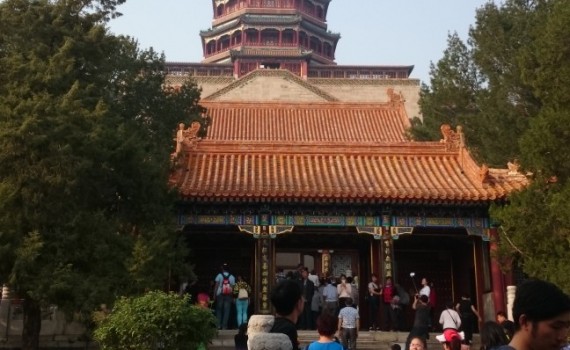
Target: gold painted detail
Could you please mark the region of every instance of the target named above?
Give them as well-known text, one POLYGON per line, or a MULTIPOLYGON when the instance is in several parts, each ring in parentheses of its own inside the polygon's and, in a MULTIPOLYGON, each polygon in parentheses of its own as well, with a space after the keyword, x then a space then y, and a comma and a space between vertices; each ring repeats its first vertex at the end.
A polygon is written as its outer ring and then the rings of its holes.
POLYGON ((393 239, 399 239, 397 238, 401 235, 408 234, 412 234, 414 229, 414 227, 402 227, 398 226, 396 227, 390 227, 390 235, 391 235, 393 239))
POLYGON ((386 278, 389 277, 393 277, 393 266, 392 262, 393 250, 393 243, 392 238, 390 235, 386 235, 382 241, 383 243, 383 252, 384 257, 383 261, 384 275, 386 278))
POLYGON ((374 238, 378 240, 382 238, 383 232, 382 227, 378 226, 357 226, 356 229, 358 234, 369 234, 373 236, 374 238))
POLYGON ((238 229, 242 232, 245 232, 254 236, 254 238, 260 238, 264 236, 271 238, 275 238, 277 235, 285 233, 290 232, 295 228, 291 225, 238 225, 238 229))
POLYGON ((270 253, 269 255, 270 247, 270 240, 266 239, 262 239, 260 243, 262 247, 261 252, 261 299, 260 312, 263 314, 270 314, 269 293, 269 285, 270 253))

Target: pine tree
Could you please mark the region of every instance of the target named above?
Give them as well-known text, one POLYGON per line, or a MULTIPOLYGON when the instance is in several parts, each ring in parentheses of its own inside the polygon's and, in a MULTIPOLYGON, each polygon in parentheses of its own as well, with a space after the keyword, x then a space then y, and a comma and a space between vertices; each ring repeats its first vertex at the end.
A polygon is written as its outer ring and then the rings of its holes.
POLYGON ((0 3, 0 165, 0 281, 7 282, 23 302, 24 314, 23 349, 38 349, 42 307, 55 304, 65 311, 87 315, 101 303, 112 303, 115 297, 162 286, 171 266, 185 266, 174 262, 185 255, 171 227, 173 196, 167 184, 173 130, 179 122, 206 121, 201 115, 204 111, 198 104, 200 90, 190 81, 180 89, 164 89, 164 58, 151 50, 141 51, 133 39, 111 35, 104 24, 116 14, 115 6, 125 1, 100 0, 50 1, 7 0, 0 3))

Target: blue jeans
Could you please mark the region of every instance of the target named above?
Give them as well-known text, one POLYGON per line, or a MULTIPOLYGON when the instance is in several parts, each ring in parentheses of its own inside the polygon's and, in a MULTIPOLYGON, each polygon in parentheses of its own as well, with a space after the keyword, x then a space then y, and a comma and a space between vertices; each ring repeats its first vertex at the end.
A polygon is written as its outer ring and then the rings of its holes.
POLYGON ((248 310, 249 300, 247 299, 236 299, 236 308, 237 320, 237 324, 238 328, 242 323, 247 323, 248 319, 248 310))
POLYGON ((230 295, 223 295, 221 294, 216 297, 216 305, 215 309, 216 311, 217 325, 219 329, 227 329, 228 327, 229 316, 233 297, 230 295))

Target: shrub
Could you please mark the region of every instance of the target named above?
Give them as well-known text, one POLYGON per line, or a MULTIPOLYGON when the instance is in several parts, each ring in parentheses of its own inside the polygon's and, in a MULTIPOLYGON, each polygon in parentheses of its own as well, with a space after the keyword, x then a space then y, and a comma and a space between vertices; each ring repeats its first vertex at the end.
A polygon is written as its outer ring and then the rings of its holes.
POLYGON ((151 291, 140 297, 122 298, 117 301, 111 313, 106 317, 96 320, 97 326, 94 335, 95 340, 99 343, 101 350, 152 350, 157 349, 180 350, 196 350, 200 344, 208 344, 216 335, 215 318, 210 309, 206 309, 190 303, 189 297, 183 297, 158 291, 151 291))

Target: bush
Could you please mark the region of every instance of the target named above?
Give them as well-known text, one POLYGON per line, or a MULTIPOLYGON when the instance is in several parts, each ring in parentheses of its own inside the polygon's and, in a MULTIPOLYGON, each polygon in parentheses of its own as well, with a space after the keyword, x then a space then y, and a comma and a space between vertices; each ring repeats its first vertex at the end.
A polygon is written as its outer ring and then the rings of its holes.
POLYGON ((195 350, 202 344, 208 344, 216 335, 215 318, 210 309, 206 309, 190 303, 189 297, 183 297, 158 291, 152 291, 140 297, 118 299, 112 311, 107 317, 97 320, 97 326, 93 336, 103 350, 126 350, 130 349, 145 350, 163 349, 172 350, 195 350))

